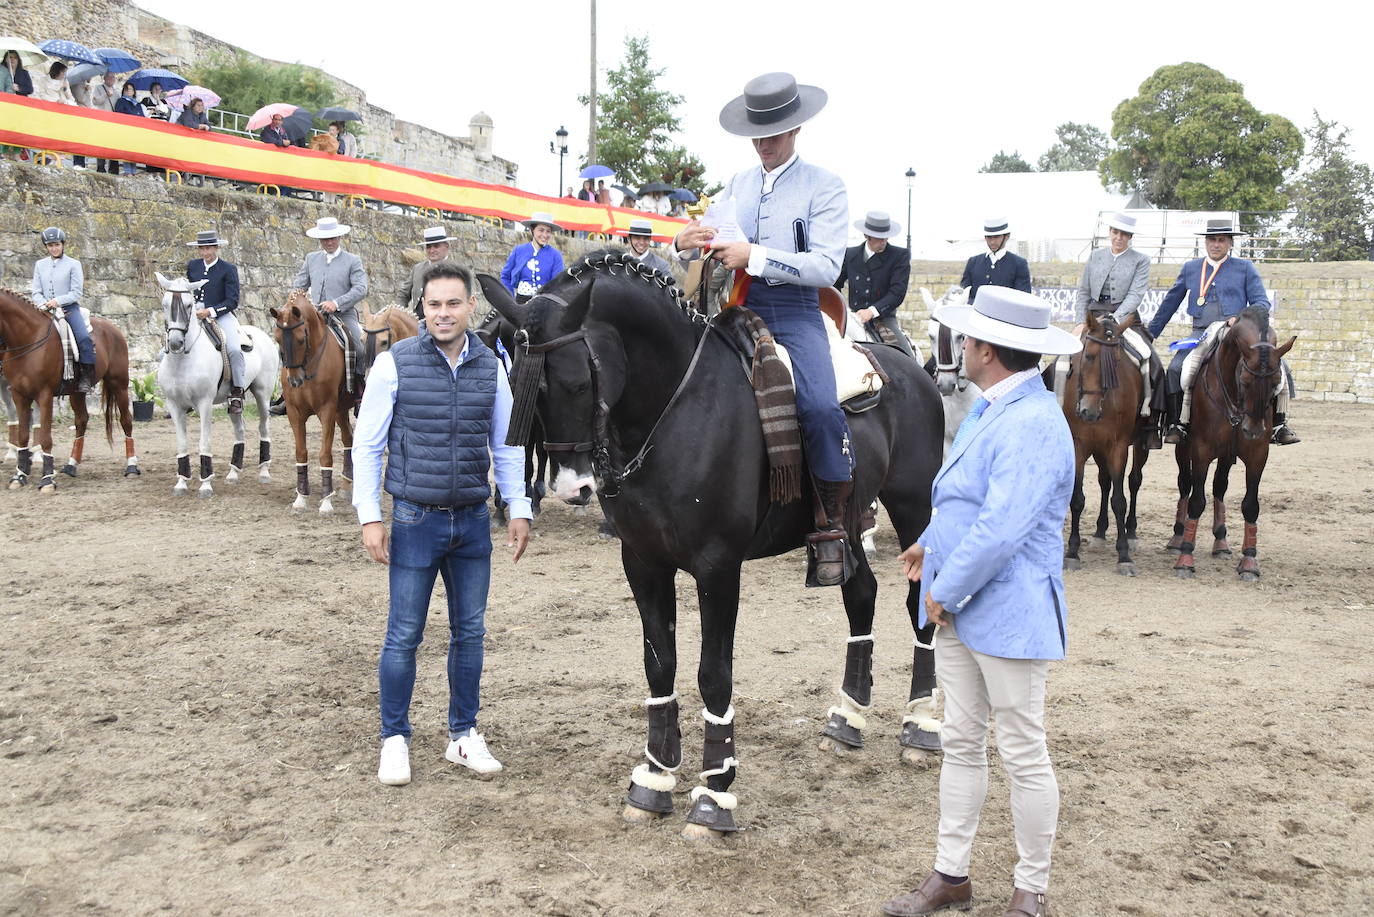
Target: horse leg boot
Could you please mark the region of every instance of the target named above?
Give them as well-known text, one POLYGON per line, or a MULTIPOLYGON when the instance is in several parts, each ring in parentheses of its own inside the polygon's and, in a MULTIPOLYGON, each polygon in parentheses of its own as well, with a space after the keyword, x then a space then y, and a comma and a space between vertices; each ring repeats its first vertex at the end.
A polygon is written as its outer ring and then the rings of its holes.
POLYGON ((79 464, 82 460, 84 451, 84 435, 75 437, 73 442, 72 451, 68 461, 61 471, 66 475, 75 478, 79 464))
POLYGON ((200 484, 197 497, 209 499, 213 494, 213 490, 211 482, 214 476, 212 454, 200 454, 199 458, 200 484))
POLYGON ((1256 581, 1260 575, 1257 553, 1257 524, 1246 522, 1244 526, 1244 536, 1241 560, 1237 563, 1237 572, 1240 579, 1246 581, 1256 581))
POLYGON ((296 512, 304 511, 306 505, 306 498, 310 493, 308 469, 308 463, 297 462, 296 467, 297 476, 296 491, 296 496, 290 509, 296 512))
POLYGON ((191 473, 189 454, 179 454, 177 457, 177 481, 174 486, 173 493, 179 496, 185 495, 189 492, 187 485, 190 479, 191 473))
POLYGON ((259 448, 259 479, 260 483, 268 483, 270 479, 271 445, 271 441, 267 439, 260 439, 259 448))
POLYGON ((319 508, 319 512, 326 515, 333 512, 332 497, 334 493, 333 480, 333 468, 322 467, 320 471, 321 477, 321 500, 319 508))
POLYGON ((841 688, 839 704, 828 709, 828 719, 822 733, 830 742, 822 740, 822 750, 843 751, 832 743, 838 743, 847 749, 861 749, 864 744, 862 732, 866 725, 865 715, 871 708, 873 638, 872 634, 850 637, 847 643, 845 673, 841 688))
POLYGON ((806 587, 843 585, 853 573, 856 565, 847 542, 847 522, 853 487, 852 480, 836 482, 813 479, 817 497, 816 518, 817 531, 806 536, 808 563, 806 587))
POLYGON ((245 446, 245 442, 241 439, 234 441, 231 455, 229 472, 226 475, 226 483, 237 483, 241 475, 244 458, 245 446))
POLYGON ((942 751, 940 732, 942 724, 939 718, 940 691, 935 685, 933 651, 934 627, 929 627, 931 644, 924 644, 917 636, 913 650, 913 669, 909 698, 903 718, 899 743, 903 750, 902 760, 908 763, 930 763, 932 755, 942 751))
POLYGON ((42 462, 42 472, 39 484, 39 492, 52 493, 56 491, 54 456, 50 453, 40 451, 42 462))
POLYGON ((667 697, 649 698, 645 701, 649 721, 645 755, 647 762, 637 765, 632 773, 630 786, 625 801, 629 806, 648 814, 647 818, 671 813, 673 809, 672 793, 676 786, 676 772, 682 762, 681 733, 679 725, 679 701, 675 693, 667 697))
POLYGON ((691 826, 699 826, 712 832, 729 833, 740 830, 733 819, 738 803, 737 797, 728 791, 736 772, 738 761, 734 756, 734 721, 735 710, 732 704, 723 716, 717 718, 704 708, 701 713, 705 719, 702 780, 705 784, 694 787, 691 793, 692 808, 687 817, 688 828, 683 833, 689 837, 703 837, 707 835, 699 831, 691 831, 691 826))
POLYGON ((9 484, 9 490, 17 490, 26 485, 32 469, 32 448, 28 446, 21 446, 17 449, 16 464, 16 469, 9 484))

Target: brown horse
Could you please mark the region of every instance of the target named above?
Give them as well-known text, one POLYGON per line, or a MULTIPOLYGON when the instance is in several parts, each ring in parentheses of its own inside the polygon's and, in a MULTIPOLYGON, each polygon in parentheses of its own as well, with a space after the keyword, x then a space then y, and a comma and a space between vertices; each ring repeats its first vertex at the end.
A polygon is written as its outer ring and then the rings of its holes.
MULTIPOLYGON (((62 392, 63 347, 51 314, 36 307, 26 295, 0 289, 0 369, 8 381, 17 412, 17 427, 13 429, 18 453, 17 468, 9 486, 12 491, 25 486, 32 471, 31 424, 33 405, 37 405, 39 416, 39 443, 42 459, 39 492, 55 493, 52 433, 53 401, 62 392)), ((113 412, 118 409, 125 437, 126 457, 125 475, 140 475, 132 432, 132 417, 129 401, 129 358, 126 338, 111 322, 97 315, 90 315, 90 328, 97 355, 95 379, 101 382, 107 441, 113 444, 113 412)), ((75 394, 71 397, 76 429, 71 455, 62 472, 74 478, 82 456, 89 415, 84 394, 75 394)))
POLYGON ((359 303, 359 309, 362 328, 365 334, 364 351, 362 355, 361 371, 364 376, 369 372, 378 355, 390 349, 398 341, 418 335, 418 319, 409 310, 389 305, 374 315, 367 311, 366 303, 359 303))
POLYGON ((1266 308, 1250 307, 1238 314, 1195 377, 1191 429, 1188 439, 1176 447, 1180 492, 1173 537, 1167 547, 1179 555, 1174 568, 1177 577, 1194 577, 1194 554, 1198 523, 1206 504, 1206 477, 1212 461, 1218 462, 1213 482, 1214 511, 1212 556, 1230 556, 1224 500, 1231 468, 1238 458, 1246 465, 1246 493, 1241 506, 1245 522, 1242 556, 1236 571, 1244 581, 1258 580, 1257 523, 1259 512, 1259 485, 1267 459, 1273 429, 1272 402, 1282 359, 1295 344, 1296 334, 1280 347, 1266 308))
POLYGON ((274 332, 282 362, 281 377, 287 415, 295 438, 297 485, 292 510, 298 512, 305 509, 309 486, 306 426, 309 416, 319 417, 322 435, 319 457, 321 480, 320 514, 332 513, 333 477, 333 438, 336 424, 342 438, 344 455, 343 478, 352 480, 352 428, 348 412, 357 400, 357 395, 347 392, 345 385, 345 352, 305 290, 292 290, 283 308, 269 310, 274 322, 274 332))
MULTIPOLYGON (((1123 346, 1121 333, 1136 321, 1135 312, 1120 325, 1110 313, 1090 310, 1082 336, 1083 350, 1071 358, 1062 407, 1074 440, 1076 459, 1075 487, 1070 503, 1071 527, 1066 547, 1065 568, 1072 570, 1080 569, 1080 519, 1085 506, 1084 469, 1087 457, 1091 457, 1097 467, 1102 500, 1094 538, 1096 542, 1106 544, 1108 496, 1117 527, 1117 571, 1123 575, 1135 576, 1137 572, 1129 553, 1136 539, 1136 505, 1148 451, 1136 428, 1143 390, 1139 370, 1123 346), (1126 466, 1134 445, 1134 460, 1127 480, 1126 466), (1125 493, 1129 485, 1129 506, 1125 493)), ((1053 364, 1046 373, 1053 374, 1053 364)))

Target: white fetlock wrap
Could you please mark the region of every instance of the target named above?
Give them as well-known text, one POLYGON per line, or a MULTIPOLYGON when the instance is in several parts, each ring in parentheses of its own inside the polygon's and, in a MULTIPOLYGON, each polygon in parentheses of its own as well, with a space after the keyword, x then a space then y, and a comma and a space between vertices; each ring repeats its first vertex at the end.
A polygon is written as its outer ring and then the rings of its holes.
POLYGON ((633 770, 631 779, 634 784, 657 792, 673 792, 676 786, 676 778, 674 773, 666 769, 664 773, 656 773, 650 770, 649 764, 639 764, 633 770))
POLYGON ((712 714, 704 707, 701 712, 703 717, 709 723, 722 726, 729 725, 733 722, 735 714, 735 708, 731 704, 723 716, 719 717, 712 714))
POLYGON ((903 724, 914 722, 920 730, 937 734, 941 732, 942 724, 937 713, 941 690, 936 688, 931 695, 913 700, 908 702, 903 720, 903 724))
POLYGON ((643 703, 644 708, 665 705, 679 699, 678 694, 675 692, 665 697, 647 697, 643 703))
POLYGON ((860 705, 841 689, 840 694, 840 705, 831 707, 827 712, 827 717, 837 715, 844 719, 852 728, 862 731, 866 728, 866 719, 865 714, 872 709, 872 705, 860 705))
POLYGON ((691 792, 690 799, 694 803, 703 796, 710 798, 719 809, 730 811, 736 809, 738 805, 738 799, 734 794, 724 791, 715 791, 703 786, 695 786, 691 792))
POLYGON ((871 633, 866 635, 854 636, 847 638, 847 643, 870 642, 874 642, 874 635, 871 633))

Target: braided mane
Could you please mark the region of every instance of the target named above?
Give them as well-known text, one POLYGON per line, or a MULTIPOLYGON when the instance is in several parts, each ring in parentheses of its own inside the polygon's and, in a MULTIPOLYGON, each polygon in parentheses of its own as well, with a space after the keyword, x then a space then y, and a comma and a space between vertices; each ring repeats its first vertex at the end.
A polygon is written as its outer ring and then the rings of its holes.
POLYGON ((28 293, 14 290, 8 287, 0 287, 0 292, 8 295, 14 298, 20 302, 28 305, 36 310, 40 308, 38 304, 33 301, 28 293))
POLYGON ((631 254, 613 249, 601 249, 587 255, 564 270, 563 274, 580 283, 580 275, 589 271, 602 272, 615 277, 617 267, 622 268, 625 275, 635 277, 652 286, 656 285, 667 292, 676 306, 693 321, 704 324, 708 319, 684 298, 683 291, 672 274, 647 266, 631 254))

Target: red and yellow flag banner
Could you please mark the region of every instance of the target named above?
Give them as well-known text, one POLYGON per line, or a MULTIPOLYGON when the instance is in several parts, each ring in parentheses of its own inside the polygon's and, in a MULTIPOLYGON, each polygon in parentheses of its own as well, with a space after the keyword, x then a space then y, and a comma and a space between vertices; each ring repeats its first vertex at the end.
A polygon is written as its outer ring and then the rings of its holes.
POLYGON ((686 221, 566 198, 553 198, 501 186, 294 147, 284 148, 236 136, 193 130, 175 124, 0 93, 0 143, 129 162, 241 181, 357 195, 387 202, 518 221, 527 219, 535 212, 547 212, 563 229, 624 234, 632 219, 649 219, 658 241, 670 240, 686 221))

